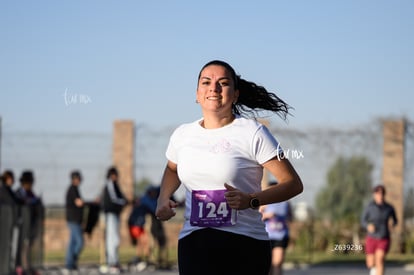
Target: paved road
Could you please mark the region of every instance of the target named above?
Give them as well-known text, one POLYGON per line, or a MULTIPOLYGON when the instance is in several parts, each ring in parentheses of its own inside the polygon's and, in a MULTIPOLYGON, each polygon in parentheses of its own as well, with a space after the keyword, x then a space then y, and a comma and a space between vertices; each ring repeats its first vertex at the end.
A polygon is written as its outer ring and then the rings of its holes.
MULTIPOLYGON (((353 275, 368 275, 369 273, 367 269, 362 265, 351 265, 341 264, 343 265, 329 266, 312 266, 294 267, 290 267, 285 270, 284 275, 353 275)), ((414 265, 407 265, 405 266, 387 266, 385 275, 399 275, 414 274, 414 265)), ((126 275, 134 275, 132 274, 141 275, 178 275, 178 271, 175 269, 167 271, 150 269, 145 270, 140 272, 134 271, 129 271, 121 274, 126 275)), ((99 275, 99 269, 96 267, 81 267, 79 275, 99 275)), ((62 275, 58 268, 49 268, 42 271, 41 274, 50 275, 62 275)))

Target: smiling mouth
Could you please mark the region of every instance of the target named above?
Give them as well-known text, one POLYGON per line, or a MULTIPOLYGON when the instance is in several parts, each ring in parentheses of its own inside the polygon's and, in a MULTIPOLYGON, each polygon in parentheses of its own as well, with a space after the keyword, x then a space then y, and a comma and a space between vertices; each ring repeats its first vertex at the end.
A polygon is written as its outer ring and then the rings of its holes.
POLYGON ((209 96, 205 98, 208 100, 219 100, 222 98, 218 96, 209 96))

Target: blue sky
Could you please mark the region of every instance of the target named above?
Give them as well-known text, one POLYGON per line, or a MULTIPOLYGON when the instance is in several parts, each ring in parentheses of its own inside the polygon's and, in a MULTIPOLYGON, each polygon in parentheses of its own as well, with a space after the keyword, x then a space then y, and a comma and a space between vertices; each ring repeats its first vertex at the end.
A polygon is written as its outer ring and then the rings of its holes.
POLYGON ((172 125, 193 120, 200 116, 200 109, 195 103, 196 77, 201 66, 211 59, 222 59, 231 63, 242 77, 260 84, 275 92, 295 108, 289 123, 292 127, 357 124, 378 117, 403 115, 413 120, 414 84, 414 1, 391 1, 116 1, 0 1, 0 112, 5 130, 109 131, 115 118, 128 118, 151 125, 172 125), (66 91, 66 96, 77 97, 77 101, 67 105, 64 96, 66 91))
MULTIPOLYGON (((22 131, 34 132, 110 133, 114 119, 132 119, 152 130, 163 129, 197 119, 202 115, 195 101, 196 79, 200 68, 211 59, 222 59, 230 63, 243 78, 257 83, 274 92, 295 108, 287 125, 276 117, 274 123, 297 129, 365 125, 378 118, 404 116, 412 122, 414 118, 414 1, 407 0, 385 1, 377 0, 309 1, 105 1, 11 1, 0 1, 0 112, 4 134, 22 131)), ((164 166, 164 148, 158 148, 159 156, 164 166)), ((3 156, 3 162, 8 165, 14 153, 10 151, 11 156, 3 156)), ((65 171, 59 182, 66 182, 67 171, 65 171)))

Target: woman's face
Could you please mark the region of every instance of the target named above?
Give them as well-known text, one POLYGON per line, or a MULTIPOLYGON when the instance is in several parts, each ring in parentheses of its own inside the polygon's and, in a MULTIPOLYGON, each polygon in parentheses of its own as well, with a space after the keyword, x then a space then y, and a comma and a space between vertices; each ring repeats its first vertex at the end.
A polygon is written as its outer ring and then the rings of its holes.
POLYGON ((197 102, 202 106, 203 111, 221 113, 232 113, 232 104, 236 102, 240 91, 235 90, 235 83, 230 74, 225 67, 218 65, 210 65, 203 69, 198 82, 197 95, 197 102))

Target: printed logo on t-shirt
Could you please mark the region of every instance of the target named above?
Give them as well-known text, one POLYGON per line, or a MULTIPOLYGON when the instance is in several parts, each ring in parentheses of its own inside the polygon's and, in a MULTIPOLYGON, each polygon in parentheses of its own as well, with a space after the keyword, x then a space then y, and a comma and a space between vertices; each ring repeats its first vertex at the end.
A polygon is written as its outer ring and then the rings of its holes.
POLYGON ((194 226, 207 227, 212 227, 231 226, 236 223, 237 216, 237 212, 229 207, 226 201, 224 194, 227 191, 225 190, 192 190, 192 206, 191 211, 190 224, 194 226))
POLYGON ((224 139, 222 139, 215 143, 214 143, 210 149, 210 152, 215 153, 223 153, 227 152, 231 150, 231 144, 228 140, 224 139))

